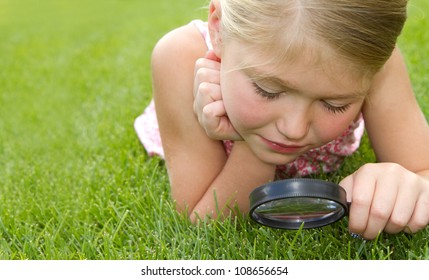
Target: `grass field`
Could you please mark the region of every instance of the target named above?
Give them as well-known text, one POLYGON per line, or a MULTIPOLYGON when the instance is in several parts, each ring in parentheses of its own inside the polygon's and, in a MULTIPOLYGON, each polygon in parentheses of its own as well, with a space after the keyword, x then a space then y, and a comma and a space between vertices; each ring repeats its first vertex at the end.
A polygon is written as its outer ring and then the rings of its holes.
MULTIPOLYGON (((225 221, 213 221, 194 226, 175 211, 170 198, 168 177, 162 161, 146 155, 133 130, 133 119, 140 114, 151 98, 150 70, 149 63, 151 50, 158 39, 169 30, 197 18, 206 18, 205 0, 156 1, 122 0, 57 0, 0 0, 0 259, 276 259, 429 259, 429 228, 414 235, 399 234, 395 235, 381 234, 377 240, 368 241, 352 238, 348 232, 346 219, 321 229, 285 231, 261 227, 242 217, 225 221)), ((399 42, 407 61, 417 97, 427 118, 429 114, 429 2, 425 0, 412 0, 410 4, 409 20, 399 42)), ((375 160, 366 138, 361 148, 336 174, 321 176, 335 181, 351 172, 365 162, 375 160)))

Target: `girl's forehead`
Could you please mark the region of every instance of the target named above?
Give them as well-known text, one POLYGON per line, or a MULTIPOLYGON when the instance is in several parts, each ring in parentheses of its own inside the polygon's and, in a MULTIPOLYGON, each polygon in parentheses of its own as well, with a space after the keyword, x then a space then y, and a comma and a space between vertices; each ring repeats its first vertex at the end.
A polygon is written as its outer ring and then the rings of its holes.
MULTIPOLYGON (((294 71, 306 72, 310 69, 319 69, 325 71, 339 71, 338 68, 346 68, 347 63, 338 58, 334 58, 330 50, 322 46, 309 48, 302 48, 300 51, 296 50, 282 50, 278 47, 253 45, 237 42, 231 44, 230 53, 229 58, 233 59, 237 67, 243 69, 257 69, 254 72, 262 77, 269 77, 277 73, 289 70, 293 66, 294 71)), ((341 70, 342 73, 344 69, 341 70)))
POLYGON ((328 80, 337 86, 338 89, 343 88, 345 92, 350 92, 357 96, 366 95, 370 84, 370 79, 359 74, 351 63, 334 56, 329 50, 321 49, 304 49, 301 53, 297 52, 293 57, 282 57, 265 49, 256 48, 245 44, 236 43, 231 45, 230 53, 225 58, 233 60, 227 63, 231 65, 231 70, 241 70, 253 80, 258 80, 280 85, 290 88, 300 88, 302 84, 315 82, 314 79, 321 78, 328 80))

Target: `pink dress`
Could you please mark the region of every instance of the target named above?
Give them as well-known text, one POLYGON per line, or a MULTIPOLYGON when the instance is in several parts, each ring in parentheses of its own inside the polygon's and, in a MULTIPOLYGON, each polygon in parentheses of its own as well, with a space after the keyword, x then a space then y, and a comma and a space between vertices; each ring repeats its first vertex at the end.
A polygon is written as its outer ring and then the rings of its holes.
MULTIPOLYGON (((324 172, 330 172, 339 168, 345 157, 351 155, 358 149, 364 130, 364 122, 361 115, 358 120, 352 123, 344 133, 338 138, 318 148, 312 149, 297 158, 293 161, 284 165, 277 166, 276 179, 283 179, 295 177, 301 177, 324 172)), ((155 108, 153 99, 141 115, 137 117, 134 123, 135 130, 139 139, 150 156, 159 156, 164 158, 164 153, 161 142, 155 108)), ((206 22, 196 20, 191 23, 199 30, 209 49, 212 48, 206 22)), ((229 155, 233 145, 233 141, 223 141, 226 153, 229 155)))

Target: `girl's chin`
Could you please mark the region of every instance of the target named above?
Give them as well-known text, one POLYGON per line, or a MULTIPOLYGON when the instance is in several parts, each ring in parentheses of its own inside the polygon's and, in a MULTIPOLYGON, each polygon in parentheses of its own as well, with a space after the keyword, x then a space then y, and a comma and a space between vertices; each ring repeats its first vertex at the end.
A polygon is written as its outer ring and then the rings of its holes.
POLYGON ((294 155, 288 155, 272 153, 255 153, 256 156, 263 162, 267 164, 276 165, 284 165, 289 163, 295 160, 299 155, 300 154, 294 155))

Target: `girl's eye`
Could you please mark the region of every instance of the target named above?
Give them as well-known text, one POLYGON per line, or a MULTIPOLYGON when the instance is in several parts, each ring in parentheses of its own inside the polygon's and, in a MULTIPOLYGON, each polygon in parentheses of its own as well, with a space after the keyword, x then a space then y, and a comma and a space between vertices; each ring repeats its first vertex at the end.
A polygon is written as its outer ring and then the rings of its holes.
POLYGON ((349 109, 350 105, 351 104, 347 104, 342 106, 335 106, 325 101, 322 101, 325 108, 326 109, 330 112, 335 114, 338 113, 344 113, 349 109))
POLYGON ((269 100, 273 100, 279 98, 282 92, 269 92, 260 87, 257 83, 253 82, 252 81, 253 87, 254 87, 257 94, 269 100))

